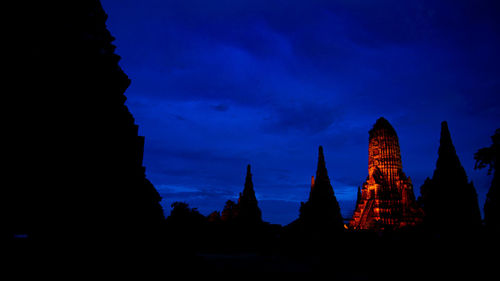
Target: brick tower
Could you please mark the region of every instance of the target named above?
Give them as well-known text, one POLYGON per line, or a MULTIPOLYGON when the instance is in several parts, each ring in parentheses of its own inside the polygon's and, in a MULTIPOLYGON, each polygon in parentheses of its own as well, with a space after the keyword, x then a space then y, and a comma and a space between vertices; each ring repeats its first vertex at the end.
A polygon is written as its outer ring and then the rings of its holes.
POLYGON ((395 229, 407 226, 412 226, 418 224, 421 220, 421 211, 417 206, 413 190, 412 182, 405 174, 402 169, 402 164, 399 143, 397 135, 394 129, 387 120, 383 118, 379 118, 373 127, 369 132, 369 146, 368 169, 369 174, 367 180, 363 183, 361 191, 354 214, 349 224, 350 229, 368 229, 372 230, 395 229))

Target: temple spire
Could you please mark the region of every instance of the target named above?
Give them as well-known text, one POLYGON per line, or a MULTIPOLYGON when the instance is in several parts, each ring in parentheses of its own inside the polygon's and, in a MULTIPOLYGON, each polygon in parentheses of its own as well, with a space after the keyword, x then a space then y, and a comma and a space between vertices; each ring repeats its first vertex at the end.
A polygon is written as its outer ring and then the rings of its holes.
POLYGON ((251 170, 251 166, 249 163, 247 166, 247 171, 246 175, 244 188, 243 192, 242 197, 244 197, 248 200, 255 200, 256 202, 255 192, 253 186, 251 170))
POLYGON ((323 184, 330 185, 330 181, 326 167, 326 165, 322 146, 319 146, 317 168, 315 180, 316 185, 318 183, 323 184))
POLYGON ((261 212, 258 206, 258 202, 255 193, 252 180, 251 168, 250 163, 247 167, 247 170, 244 188, 242 193, 240 195, 238 202, 238 220, 242 222, 249 223, 258 223, 262 222, 261 216, 261 212))
POLYGON ((452 141, 450 132, 446 121, 442 121, 441 126, 440 145, 438 151, 438 159, 436 163, 436 169, 433 176, 433 180, 436 176, 438 178, 444 174, 448 176, 452 176, 463 181, 467 181, 467 177, 464 169, 461 164, 452 141))
POLYGON ((251 166, 249 163, 247 166, 247 171, 245 181, 245 188, 248 188, 246 187, 253 189, 252 175, 251 172, 251 166))
POLYGON ((397 229, 403 227, 417 225, 421 220, 421 211, 418 207, 414 198, 413 187, 411 182, 402 170, 402 163, 399 142, 396 132, 392 126, 385 118, 381 117, 376 122, 373 127, 369 132, 368 155, 368 176, 361 189, 358 186, 356 209, 350 222, 350 227, 354 229, 368 229, 372 230, 393 229, 397 229))
POLYGON ((446 121, 442 121, 441 126, 441 132, 440 143, 441 147, 443 144, 448 144, 452 147, 453 147, 451 139, 451 135, 449 131, 448 125, 446 121))
POLYGON ((318 154, 318 170, 323 167, 325 167, 325 161, 324 157, 323 148, 320 144, 318 151, 319 149, 318 154))
POLYGON ((427 228, 433 231, 442 232, 452 232, 459 229, 463 232, 476 229, 481 225, 481 218, 477 198, 477 194, 472 182, 468 182, 466 172, 461 164, 452 141, 447 122, 443 121, 441 125, 440 145, 438 151, 438 157, 432 179, 427 179, 420 189, 422 202, 425 214, 424 222, 427 228))
POLYGON ((438 151, 438 155, 445 157, 446 156, 454 158, 456 158, 456 151, 451 139, 451 135, 449 131, 448 125, 446 121, 441 122, 440 144, 438 151))
POLYGON ((343 231, 343 222, 338 202, 336 198, 331 184, 328 175, 322 146, 319 146, 316 176, 311 178, 311 189, 308 201, 301 204, 300 213, 298 223, 311 228, 310 231, 316 231, 320 229, 331 231, 343 231))

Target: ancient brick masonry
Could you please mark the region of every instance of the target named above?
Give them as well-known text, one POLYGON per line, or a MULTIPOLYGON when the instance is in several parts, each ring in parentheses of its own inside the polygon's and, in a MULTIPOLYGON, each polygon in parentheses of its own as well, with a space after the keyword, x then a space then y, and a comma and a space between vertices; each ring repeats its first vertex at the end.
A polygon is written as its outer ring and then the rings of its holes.
POLYGON ((383 118, 379 118, 373 127, 369 132, 369 147, 368 170, 369 174, 367 180, 363 183, 361 191, 354 214, 348 226, 353 229, 372 229, 376 230, 389 229, 395 229, 407 226, 413 226, 421 222, 422 211, 417 206, 410 178, 406 176, 402 169, 402 164, 399 143, 397 135, 394 129, 387 120, 383 118))

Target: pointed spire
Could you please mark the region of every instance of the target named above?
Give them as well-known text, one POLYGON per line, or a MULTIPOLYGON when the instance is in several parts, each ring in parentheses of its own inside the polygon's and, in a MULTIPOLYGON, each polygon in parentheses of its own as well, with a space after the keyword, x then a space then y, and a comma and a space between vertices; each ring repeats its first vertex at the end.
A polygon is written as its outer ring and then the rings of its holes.
POLYGON ((322 146, 319 146, 316 176, 311 178, 311 190, 309 194, 309 198, 307 202, 301 205, 299 219, 303 223, 314 229, 343 230, 343 223, 342 216, 340 212, 340 208, 333 191, 327 172, 323 150, 322 146))
POLYGON ((247 166, 247 172, 245 182, 245 187, 248 184, 252 185, 253 188, 252 177, 251 170, 251 166, 249 163, 247 166))
POLYGON ((326 166, 323 150, 323 146, 319 146, 318 161, 316 175, 315 182, 328 182, 328 185, 330 182, 327 171, 326 166))
POLYGON ((238 201, 238 220, 241 222, 254 223, 258 223, 262 222, 261 216, 261 212, 258 206, 257 198, 256 198, 252 180, 251 167, 249 164, 247 167, 247 172, 245 181, 245 185, 242 193, 240 193, 240 197, 238 201))
POLYGON ((244 188, 243 192, 240 195, 240 201, 243 197, 244 198, 247 200, 256 201, 256 198, 253 186, 251 170, 251 166, 249 163, 247 166, 247 170, 244 188))
POLYGON ((444 173, 453 178, 466 182, 467 178, 464 168, 461 164, 452 141, 450 132, 446 121, 442 121, 441 126, 440 145, 438 151, 438 159, 436 165, 436 169, 433 177, 440 177, 444 173))
POLYGON ((316 175, 314 178, 314 185, 311 191, 309 196, 309 200, 316 200, 319 198, 323 198, 330 197, 334 196, 333 188, 332 188, 326 167, 324 155, 322 146, 319 146, 318 160, 317 167, 316 175))
POLYGON ((440 145, 438 151, 438 157, 433 175, 431 180, 426 180, 424 184, 420 189, 422 196, 422 201, 425 213, 424 222, 431 229, 438 231, 455 231, 459 228, 463 231, 471 230, 477 228, 481 223, 480 209, 478 204, 476 191, 472 182, 468 182, 466 172, 461 164, 452 141, 447 122, 443 120, 441 127, 440 145))
POLYGON ((441 124, 440 146, 439 149, 438 154, 441 155, 446 153, 451 155, 456 154, 456 151, 453 144, 451 139, 451 135, 449 131, 448 125, 446 121, 443 121, 441 124))

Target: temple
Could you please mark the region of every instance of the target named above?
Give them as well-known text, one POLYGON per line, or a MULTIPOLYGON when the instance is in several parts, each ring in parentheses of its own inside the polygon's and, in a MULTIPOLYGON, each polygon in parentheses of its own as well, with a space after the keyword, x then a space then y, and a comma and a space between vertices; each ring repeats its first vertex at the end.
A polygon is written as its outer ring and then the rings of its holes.
POLYGON ((343 231, 343 219, 340 211, 340 207, 335 195, 327 172, 323 150, 323 146, 319 146, 316 176, 311 178, 311 187, 308 201, 304 203, 301 203, 299 218, 296 222, 311 231, 331 231, 336 232, 343 231))
POLYGON ((243 192, 240 192, 237 204, 231 200, 227 201, 222 211, 220 219, 224 222, 233 222, 237 223, 241 225, 254 225, 263 223, 262 218, 261 210, 258 206, 258 202, 255 193, 252 180, 251 166, 247 165, 247 170, 243 192))
POLYGON ((16 183, 7 189, 14 190, 0 196, 7 205, 8 222, 2 219, 2 229, 6 229, 10 236, 20 233, 44 245, 83 257, 82 252, 75 250, 65 250, 70 246, 94 254, 113 244, 121 249, 123 245, 151 243, 160 238, 165 218, 161 204, 161 196, 146 176, 143 161, 144 137, 138 135, 138 126, 127 106, 125 93, 131 81, 119 65, 120 57, 114 52, 113 37, 106 26, 107 16, 99 0, 85 1, 44 2, 32 1, 23 10, 23 20, 16 27, 19 32, 16 36, 19 48, 13 56, 17 67, 11 71, 14 75, 15 99, 9 102, 17 122, 7 130, 11 136, 11 155, 7 155, 9 182, 16 183))
POLYGON ((238 220, 245 223, 261 223, 262 221, 261 215, 261 211, 258 206, 258 203, 253 186, 251 170, 251 166, 249 164, 247 167, 247 172, 245 180, 244 190, 240 195, 238 201, 238 220))
POLYGON ((447 122, 443 121, 441 125, 440 145, 438 151, 438 157, 432 178, 428 178, 420 188, 421 196, 420 201, 425 212, 424 221, 424 228, 433 232, 458 234, 476 230, 481 226, 481 216, 476 191, 472 181, 469 183, 465 170, 462 166, 452 141, 447 122))
POLYGON ((396 229, 407 226, 415 226, 421 222, 422 212, 418 207, 416 202, 412 184, 410 178, 406 176, 402 169, 402 164, 399 143, 397 135, 394 129, 387 120, 383 118, 379 118, 369 132, 368 179, 363 183, 360 194, 358 193, 357 203, 355 211, 349 224, 349 228, 354 229, 379 230, 396 229))

